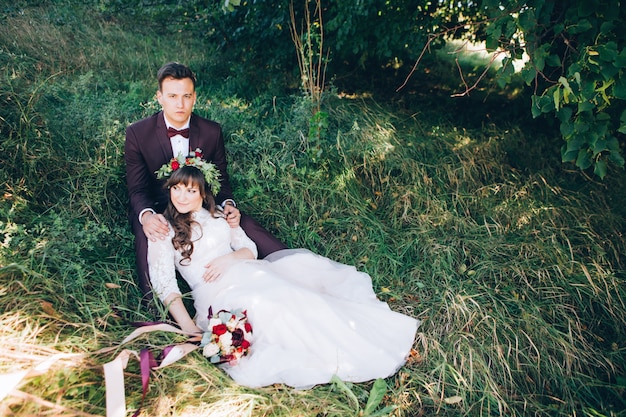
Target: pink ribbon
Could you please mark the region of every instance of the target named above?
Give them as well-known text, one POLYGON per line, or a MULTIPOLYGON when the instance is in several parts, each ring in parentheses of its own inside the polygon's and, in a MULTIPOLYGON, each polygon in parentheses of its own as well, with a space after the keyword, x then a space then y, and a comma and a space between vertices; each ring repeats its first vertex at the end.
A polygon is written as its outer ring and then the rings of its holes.
MULTIPOLYGON (((188 342, 167 346, 162 352, 160 365, 158 364, 150 350, 142 349, 139 355, 134 351, 124 349, 114 360, 103 365, 105 377, 107 417, 126 417, 125 390, 123 372, 128 363, 128 359, 133 356, 139 359, 142 379, 142 397, 140 406, 132 416, 135 417, 140 414, 149 386, 150 373, 152 369, 160 369, 177 361, 200 346, 188 342)), ((189 335, 193 335, 166 323, 158 323, 139 327, 122 341, 119 346, 126 344, 143 334, 155 331, 163 331, 189 335)), ((115 347, 101 349, 98 353, 105 353, 117 348, 115 347)))

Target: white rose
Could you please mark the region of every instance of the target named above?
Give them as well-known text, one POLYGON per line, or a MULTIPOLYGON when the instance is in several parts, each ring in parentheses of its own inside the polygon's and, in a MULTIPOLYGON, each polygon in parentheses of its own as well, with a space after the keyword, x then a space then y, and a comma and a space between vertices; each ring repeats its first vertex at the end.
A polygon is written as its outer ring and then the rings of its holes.
POLYGON ((237 327, 238 323, 239 322, 231 318, 226 324, 227 327, 230 332, 234 331, 237 327))
POLYGON ((219 346, 215 343, 210 343, 206 345, 205 345, 202 352, 205 357, 210 357, 216 355, 220 352, 220 350, 219 346))
POLYGON ((219 336, 219 343, 225 348, 230 348, 232 344, 232 334, 229 332, 227 332, 219 336))
POLYGON ((209 330, 212 330, 213 327, 217 325, 222 324, 222 322, 219 318, 215 317, 214 317, 209 320, 208 327, 209 330))

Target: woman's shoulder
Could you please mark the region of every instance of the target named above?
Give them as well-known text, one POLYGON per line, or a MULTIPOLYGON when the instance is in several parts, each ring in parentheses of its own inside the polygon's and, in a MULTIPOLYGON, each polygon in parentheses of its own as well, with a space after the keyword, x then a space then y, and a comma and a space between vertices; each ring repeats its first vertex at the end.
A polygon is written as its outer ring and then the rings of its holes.
POLYGON ((221 207, 217 207, 213 214, 205 208, 201 208, 201 209, 194 213, 194 220, 200 223, 220 223, 225 221, 223 217, 223 213, 221 207))

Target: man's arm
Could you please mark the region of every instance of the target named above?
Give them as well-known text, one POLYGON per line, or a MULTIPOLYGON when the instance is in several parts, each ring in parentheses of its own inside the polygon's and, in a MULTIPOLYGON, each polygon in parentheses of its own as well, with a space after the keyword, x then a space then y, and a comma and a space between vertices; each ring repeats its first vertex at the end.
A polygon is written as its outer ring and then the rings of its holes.
POLYGON ((140 141, 132 125, 126 129, 126 137, 124 151, 127 187, 131 211, 137 216, 145 209, 152 209, 153 202, 149 192, 150 180, 148 176, 148 169, 145 161, 140 149, 140 141))
POLYGON ((126 129, 125 151, 124 155, 127 175, 126 175, 130 206, 131 216, 137 216, 142 226, 143 231, 147 238, 153 241, 165 238, 168 232, 168 227, 165 219, 161 214, 157 214, 152 206, 153 202, 153 196, 149 191, 152 179, 146 162, 140 149, 140 143, 139 138, 132 125, 126 129))

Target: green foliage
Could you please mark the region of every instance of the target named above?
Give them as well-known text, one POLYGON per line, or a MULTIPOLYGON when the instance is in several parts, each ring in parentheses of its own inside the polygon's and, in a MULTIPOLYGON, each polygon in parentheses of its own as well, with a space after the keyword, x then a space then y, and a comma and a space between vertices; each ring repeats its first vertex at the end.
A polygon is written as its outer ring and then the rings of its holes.
MULTIPOLYGON (((381 90, 397 89, 399 83, 391 87, 369 78, 386 70, 405 77, 409 72, 408 63, 421 59, 424 49, 440 48, 448 38, 484 41, 488 50, 498 50, 507 54, 498 71, 497 84, 502 88, 520 78, 534 91, 530 111, 534 117, 555 115, 565 142, 561 150, 562 162, 574 162, 582 171, 592 167, 599 177, 604 178, 611 166, 624 167, 623 147, 626 89, 625 73, 626 57, 624 31, 619 30, 625 18, 624 9, 618 0, 601 1, 573 0, 556 3, 551 1, 485 0, 478 2, 453 2, 441 1, 419 4, 406 0, 363 0, 357 2, 333 1, 324 5, 324 41, 330 52, 324 65, 336 86, 352 91, 361 91, 364 85, 381 90), (519 75, 514 69, 512 61, 523 58, 525 52, 530 57, 519 75)), ((226 1, 222 7, 208 6, 203 1, 147 3, 141 0, 123 2, 108 0, 102 3, 103 10, 116 15, 121 12, 170 33, 181 32, 204 38, 230 57, 212 69, 216 75, 247 79, 237 87, 238 94, 250 99, 259 93, 258 86, 269 85, 276 89, 295 88, 298 76, 294 70, 302 48, 294 50, 288 31, 290 21, 288 0, 257 2, 226 1), (276 79, 285 81, 277 84, 276 79)), ((295 21, 306 20, 304 7, 295 7, 295 21)))
POLYGON ((358 415, 364 417, 378 417, 390 415, 396 407, 394 404, 377 410, 387 391, 387 383, 382 379, 375 380, 367 398, 367 402, 364 409, 360 409, 360 403, 359 399, 353 390, 353 384, 345 382, 335 377, 333 377, 330 382, 356 404, 358 415))
POLYGON ((538 0, 523 3, 516 1, 484 1, 483 6, 489 19, 486 31, 487 46, 493 49, 502 47, 508 54, 499 73, 501 81, 508 82, 514 75, 512 69, 512 59, 520 57, 523 50, 530 58, 520 73, 527 85, 534 87, 531 110, 534 118, 546 114, 554 114, 560 123, 560 132, 566 143, 562 146, 561 154, 563 162, 574 162, 578 168, 585 170, 592 167, 597 176, 604 179, 610 164, 623 168, 624 158, 620 143, 624 144, 626 85, 626 33, 620 29, 626 17, 626 11, 619 1, 570 1, 557 3, 538 0))

